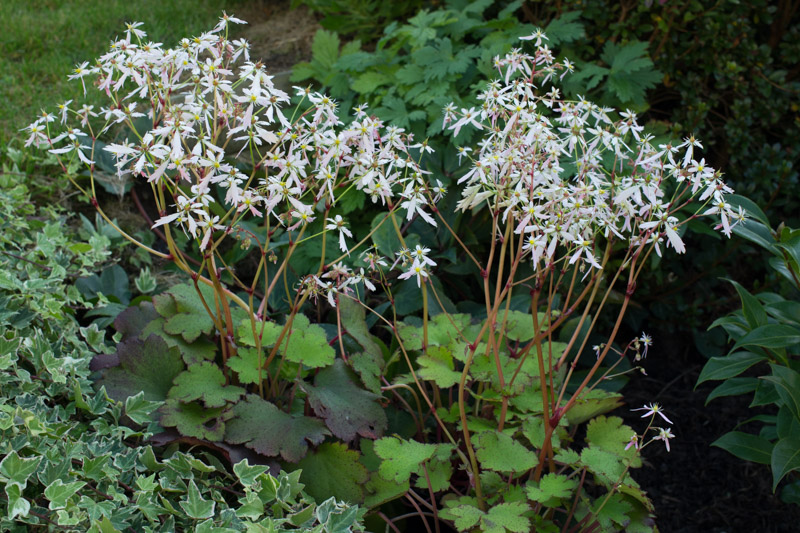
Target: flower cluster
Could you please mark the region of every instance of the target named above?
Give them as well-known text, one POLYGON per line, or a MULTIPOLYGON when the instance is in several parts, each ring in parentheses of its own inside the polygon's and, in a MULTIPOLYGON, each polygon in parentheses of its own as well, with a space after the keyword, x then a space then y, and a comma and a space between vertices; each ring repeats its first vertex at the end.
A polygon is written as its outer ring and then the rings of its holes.
MULTIPOLYGON (((328 223, 324 230, 336 233, 341 251, 347 254, 353 234, 340 214, 328 218, 327 213, 352 187, 392 210, 404 210, 408 221, 417 216, 435 226, 430 207, 444 195, 442 184, 430 191, 413 150, 427 147, 413 144, 412 136, 369 115, 365 105, 355 109, 354 120, 345 126, 338 118, 336 101, 305 88, 295 88, 301 104, 292 119, 283 111, 292 98, 276 87, 263 64, 251 61, 247 41, 227 39, 228 24, 244 22, 227 14, 213 30, 192 39, 183 39, 177 48, 166 49, 159 43, 147 42, 140 23, 128 24, 126 33, 91 68, 87 62, 77 66, 71 78, 91 81, 110 98, 111 105, 96 112, 90 107, 71 109, 68 102, 60 106, 61 126, 71 114, 82 126, 57 133, 54 115, 44 114, 28 127, 27 145, 38 145, 61 157, 75 157, 92 169, 96 139, 113 128, 127 128, 128 139, 102 148, 115 158, 117 174, 144 178, 155 188, 160 216, 153 227, 176 226, 195 239, 202 251, 212 251, 218 244, 213 237, 220 231, 227 232, 243 215, 251 215, 289 231, 300 231, 322 214, 328 223), (215 215, 213 186, 223 187, 225 216, 215 215), (248 174, 242 171, 243 163, 254 170, 248 174), (92 124, 94 118, 102 122, 98 128, 92 124)), ((269 243, 258 242, 265 249, 269 243)))
POLYGON ((562 99, 554 81, 574 68, 566 59, 558 63, 543 41, 547 38, 539 32, 529 37, 538 46, 533 56, 516 50, 494 61, 503 79, 492 81, 480 95, 481 107, 457 110, 452 104, 445 108, 445 127, 457 134, 463 128, 476 128, 485 133, 474 156, 464 147, 458 155, 470 157, 471 168, 457 181, 465 186, 458 206, 462 211, 488 205, 492 211, 515 224, 514 233, 521 236, 523 249, 535 265, 555 263, 557 249, 565 251, 561 257, 572 265, 578 261, 595 268, 602 268, 595 245, 599 236, 627 241, 633 249, 643 243, 652 243, 660 256, 663 239, 680 254, 686 251, 678 229, 687 219, 679 220, 678 213, 693 196, 703 207, 691 216, 719 214, 724 233, 730 237, 731 227, 744 218, 742 210, 734 211, 724 198, 731 190, 694 150, 702 145, 691 136, 679 144, 653 144, 653 138, 645 134, 634 113, 628 110, 617 114, 579 97, 577 101, 562 99), (546 94, 540 87, 552 87, 546 94))

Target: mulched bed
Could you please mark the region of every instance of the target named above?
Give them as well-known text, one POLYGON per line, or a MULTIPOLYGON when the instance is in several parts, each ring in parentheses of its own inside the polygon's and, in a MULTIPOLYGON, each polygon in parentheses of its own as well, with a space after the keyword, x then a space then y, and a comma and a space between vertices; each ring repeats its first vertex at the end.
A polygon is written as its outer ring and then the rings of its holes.
MULTIPOLYGON (((628 405, 614 412, 634 428, 641 429, 643 420, 629 410, 657 400, 674 424, 670 453, 658 442, 643 450, 644 466, 632 475, 649 494, 655 505, 657 516, 656 523, 662 533, 684 533, 793 532, 800 531, 800 506, 783 503, 779 497, 782 482, 774 496, 772 492, 772 475, 768 466, 743 461, 719 448, 708 445, 741 422, 760 412, 748 408, 752 396, 719 398, 704 406, 705 399, 718 382, 708 382, 694 389, 704 361, 691 346, 682 342, 692 336, 660 335, 653 333, 654 344, 644 365, 648 375, 635 377, 622 391, 628 405)), ((757 431, 758 424, 744 427, 741 431, 757 431)))

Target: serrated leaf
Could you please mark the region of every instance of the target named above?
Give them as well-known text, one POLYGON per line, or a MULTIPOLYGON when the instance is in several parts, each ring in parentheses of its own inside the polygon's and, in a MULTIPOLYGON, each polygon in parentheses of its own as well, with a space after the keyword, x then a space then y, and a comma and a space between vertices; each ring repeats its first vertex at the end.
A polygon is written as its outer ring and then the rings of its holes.
POLYGON ((475 526, 485 514, 485 513, 475 506, 461 505, 448 510, 448 514, 455 518, 454 520, 454 524, 459 531, 465 531, 469 530, 475 526))
POLYGON ((308 400, 315 413, 323 419, 328 427, 335 436, 346 441, 352 440, 358 435, 373 439, 380 438, 387 425, 387 419, 382 407, 376 402, 381 396, 362 389, 356 385, 343 361, 339 359, 331 366, 320 371, 315 378, 314 385, 300 384, 308 396, 308 400))
POLYGON ((581 451, 581 463, 592 473, 597 476, 602 483, 607 486, 611 486, 617 483, 623 475, 625 468, 619 455, 598 448, 589 446, 581 451))
POLYGON ((150 401, 162 401, 166 399, 174 378, 186 368, 178 350, 168 347, 162 339, 154 334, 143 341, 134 338, 123 341, 117 346, 118 365, 104 370, 102 376, 97 382, 98 386, 104 386, 108 395, 117 401, 122 401, 143 391, 144 399, 150 401))
POLYGON ((225 441, 235 444, 243 444, 250 449, 267 456, 281 456, 284 460, 295 463, 304 457, 308 449, 308 444, 319 445, 329 433, 322 421, 304 416, 293 416, 281 411, 273 404, 262 399, 255 395, 248 395, 246 399, 237 403, 233 410, 233 418, 226 424, 225 441))
POLYGON ((352 90, 360 94, 365 94, 372 93, 380 86, 390 83, 394 79, 390 76, 381 72, 372 71, 368 71, 363 73, 355 79, 351 85, 352 90))
POLYGON ((266 354, 262 353, 260 359, 258 352, 255 348, 243 347, 239 347, 237 351, 237 355, 229 358, 227 364, 228 368, 236 372, 239 382, 243 384, 253 384, 258 383, 259 378, 264 379, 268 376, 265 370, 259 374, 259 364, 263 365, 266 359, 266 354))
POLYGON ((527 448, 507 434, 497 431, 484 431, 477 436, 475 443, 476 455, 482 467, 499 472, 516 473, 526 472, 538 464, 538 459, 535 453, 527 448))
POLYGON ((160 424, 165 427, 175 427, 181 435, 207 440, 213 442, 220 441, 223 437, 226 426, 224 421, 232 416, 230 411, 225 411, 223 407, 215 408, 206 408, 196 403, 182 403, 178 400, 170 399, 158 410, 163 415, 160 420, 160 424))
POLYGON ((417 358, 417 362, 420 366, 418 374, 421 378, 429 381, 433 381, 439 387, 444 388, 448 388, 453 386, 460 381, 461 373, 454 370, 453 358, 450 349, 442 346, 430 346, 425 354, 417 358))
POLYGON ((286 335, 282 343, 282 348, 285 352, 288 361, 305 365, 314 368, 329 366, 335 360, 335 351, 328 343, 325 332, 319 325, 310 323, 306 316, 298 313, 295 317, 292 326, 291 335, 286 335))
POLYGON ((737 352, 721 357, 714 357, 710 358, 703 368, 698 379, 697 384, 710 380, 725 380, 737 376, 751 366, 767 359, 766 356, 760 355, 750 352, 737 352))
POLYGON ((185 500, 180 501, 180 505, 188 517, 197 520, 207 519, 213 517, 215 508, 216 502, 212 500, 205 500, 202 496, 194 481, 195 480, 191 480, 188 487, 187 496, 185 500))
POLYGON ((607 498, 604 496, 597 499, 594 504, 593 511, 597 519, 604 528, 612 528, 612 522, 623 527, 627 526, 630 521, 628 514, 633 508, 631 504, 619 493, 614 493, 607 498), (602 509, 599 508, 602 504, 602 509))
POLYGON ((570 11, 563 13, 559 16, 551 21, 544 30, 549 40, 547 44, 551 47, 555 47, 563 43, 569 43, 582 38, 585 36, 585 31, 582 23, 578 22, 582 12, 580 11, 570 11))
POLYGON ((590 446, 630 459, 632 467, 636 468, 641 466, 641 460, 636 450, 632 448, 625 450, 635 432, 629 426, 623 425, 621 417, 611 417, 599 416, 591 421, 587 427, 586 432, 586 439, 590 446))
POLYGON ((229 402, 234 402, 245 393, 245 390, 238 386, 225 385, 225 378, 221 370, 215 363, 205 362, 201 364, 196 364, 178 375, 174 381, 174 386, 169 392, 168 397, 186 403, 201 399, 207 408, 222 407, 229 402))
POLYGON ((360 454, 356 451, 350 450, 342 443, 324 443, 298 463, 298 468, 302 469, 300 480, 306 484, 306 491, 318 501, 324 501, 331 497, 348 502, 359 503, 363 502, 365 494, 364 485, 368 479, 367 469, 359 462, 360 454))
POLYGON ((350 359, 351 366, 359 375, 366 388, 376 393, 380 393, 381 384, 379 379, 384 365, 383 352, 370 333, 365 320, 365 309, 360 303, 347 298, 341 298, 339 304, 339 312, 341 317, 342 325, 350 336, 361 346, 364 352, 360 354, 354 354, 350 359))
POLYGON ((558 507, 563 501, 572 497, 577 486, 577 479, 571 479, 562 474, 549 473, 544 475, 540 480, 538 485, 532 482, 528 483, 526 490, 529 499, 541 503, 547 507, 558 507))
POLYGON ((408 481, 412 473, 417 473, 421 464, 431 458, 437 450, 437 446, 433 444, 425 444, 409 440, 402 440, 395 437, 386 437, 375 441, 374 451, 383 460, 380 465, 379 472, 385 478, 400 483, 408 481))
POLYGON ((770 464, 773 445, 765 438, 754 435, 741 432, 733 431, 725 434, 710 445, 717 446, 742 459, 763 464, 770 464))
POLYGON ((623 396, 617 393, 610 392, 597 388, 581 395, 570 410, 566 413, 566 417, 570 425, 575 425, 580 424, 597 416, 611 411, 622 405, 623 396))
POLYGON ((492 506, 489 510, 487 514, 481 517, 482 529, 487 533, 504 533, 507 531, 514 533, 524 533, 530 531, 530 521, 523 514, 530 510, 529 506, 522 502, 511 502, 492 506))
POLYGON ((312 49, 313 60, 326 69, 332 69, 339 56, 340 40, 336 33, 322 29, 319 29, 316 33, 313 39, 311 51, 312 49))
POLYGON ((203 304, 203 300, 213 310, 214 295, 213 290, 204 284, 197 284, 203 299, 193 285, 181 284, 172 287, 166 294, 170 295, 174 301, 176 313, 172 315, 164 306, 155 306, 165 319, 164 332, 173 335, 181 335, 187 343, 193 343, 202 333, 209 334, 214 331, 214 323, 203 304))

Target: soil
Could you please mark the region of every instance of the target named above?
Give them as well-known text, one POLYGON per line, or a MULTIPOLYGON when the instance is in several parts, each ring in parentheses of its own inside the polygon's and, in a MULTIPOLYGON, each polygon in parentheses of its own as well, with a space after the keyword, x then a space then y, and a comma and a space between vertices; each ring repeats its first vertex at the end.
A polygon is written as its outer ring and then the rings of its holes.
MULTIPOLYGON (((795 532, 800 530, 800 506, 783 503, 778 496, 785 480, 773 495, 771 471, 768 466, 743 461, 725 451, 709 445, 744 420, 768 410, 756 411, 748 407, 752 395, 716 399, 704 407, 708 394, 720 382, 708 382, 694 389, 704 361, 686 341, 691 335, 660 335, 653 331, 654 344, 644 366, 648 375, 634 378, 622 391, 628 405, 614 413, 624 418, 630 427, 641 428, 643 420, 629 410, 655 401, 661 403, 674 425, 670 453, 658 442, 643 451, 645 465, 632 475, 653 500, 656 511, 656 522, 661 533, 684 533, 795 532)), ((750 424, 738 430, 747 432, 758 432, 759 424, 750 424)))

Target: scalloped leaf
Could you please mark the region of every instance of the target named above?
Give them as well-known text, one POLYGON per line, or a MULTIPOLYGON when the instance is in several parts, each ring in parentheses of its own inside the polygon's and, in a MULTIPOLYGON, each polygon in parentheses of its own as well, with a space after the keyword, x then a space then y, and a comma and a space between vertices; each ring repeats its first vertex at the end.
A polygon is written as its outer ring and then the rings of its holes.
POLYGON ((186 402, 190 402, 200 399, 209 408, 225 406, 229 402, 235 402, 246 392, 243 388, 229 385, 225 386, 225 378, 221 370, 215 363, 205 362, 190 367, 175 378, 173 388, 169 391, 168 398, 186 402))
POLYGON ((422 378, 426 380, 435 382, 437 386, 444 388, 448 388, 453 386, 460 381, 461 376, 461 372, 455 371, 452 353, 448 348, 440 346, 430 346, 424 355, 417 358, 417 362, 421 367, 417 374, 422 378))
POLYGON ((300 480, 306 484, 306 492, 320 502, 332 497, 348 502, 363 503, 365 494, 364 485, 368 479, 368 470, 359 462, 360 454, 356 451, 348 449, 343 443, 324 443, 298 463, 298 468, 302 469, 300 480))
POLYGON ((380 393, 380 377, 384 364, 383 352, 369 331, 365 318, 365 309, 360 303, 349 298, 340 298, 339 308, 342 324, 346 331, 364 350, 362 354, 355 354, 350 357, 351 364, 360 377, 365 386, 373 392, 380 393))
MULTIPOLYGON (((134 338, 118 343, 116 356, 119 364, 103 371, 103 375, 97 382, 98 387, 105 386, 107 394, 115 400, 123 401, 130 396, 134 396, 140 392, 144 392, 144 399, 150 401, 162 401, 166 399, 175 377, 186 368, 178 350, 174 348, 169 348, 163 339, 155 335, 151 335, 143 341, 134 338)), ((101 361, 97 356, 93 361, 101 361)))
POLYGON ((358 435, 374 439, 379 438, 387 426, 387 419, 382 406, 375 402, 380 396, 360 388, 355 382, 344 362, 338 359, 333 365, 320 371, 315 378, 314 385, 300 384, 307 394, 309 402, 315 413, 323 419, 328 427, 335 436, 346 441, 352 440, 358 435))
POLYGON ((281 411, 273 404, 255 395, 248 395, 244 401, 240 401, 233 409, 233 417, 226 425, 225 441, 235 444, 242 444, 258 453, 268 456, 281 456, 284 460, 295 463, 306 455, 309 443, 318 446, 330 432, 320 420, 304 416, 293 416, 281 411))
POLYGON ((611 417, 599 416, 591 421, 587 427, 586 439, 590 446, 598 448, 625 458, 630 459, 632 468, 637 468, 641 466, 641 459, 635 448, 625 449, 635 431, 628 426, 623 424, 623 420, 618 417, 611 417))
POLYGON ((562 474, 549 473, 544 475, 539 481, 538 485, 534 482, 528 482, 526 490, 529 499, 541 503, 547 507, 558 507, 564 501, 572 497, 576 488, 578 483, 578 479, 572 479, 562 474))
POLYGON ((181 335, 186 342, 190 343, 194 341, 202 334, 211 334, 214 330, 214 323, 203 304, 203 300, 213 309, 214 295, 213 289, 203 284, 198 284, 202 299, 193 285, 185 284, 172 286, 167 293, 174 301, 174 307, 160 299, 156 307, 157 311, 165 318, 164 331, 172 335, 181 335), (174 315, 170 312, 175 310, 174 315))
POLYGON ((477 457, 482 467, 499 472, 516 473, 526 472, 538 464, 538 459, 535 453, 531 451, 508 435, 498 431, 486 431, 479 434, 475 440, 477 457))
POLYGON ((164 427, 174 427, 181 435, 216 442, 222 440, 226 427, 226 420, 231 419, 232 413, 221 407, 215 408, 206 408, 197 403, 183 403, 174 399, 168 399, 165 404, 158 410, 162 415, 159 423, 164 427))
MULTIPOLYGON (((259 364, 263 365, 266 359, 266 355, 262 353, 261 357, 259 362, 258 352, 255 348, 245 347, 239 347, 237 351, 237 355, 229 358, 227 364, 230 369, 237 373, 239 382, 245 384, 254 384, 259 382, 259 364)), ((261 375, 262 380, 267 377, 267 373, 264 370, 261 375)))
POLYGON ((383 460, 380 465, 379 470, 380 475, 386 479, 400 483, 407 482, 411 475, 418 472, 422 463, 430 459, 437 452, 437 445, 420 443, 416 441, 404 440, 394 437, 386 437, 375 441, 374 452, 383 460))
POLYGON ((305 365, 314 368, 326 367, 332 364, 335 358, 335 350, 328 344, 327 337, 323 328, 316 324, 310 324, 309 320, 305 315, 297 314, 293 321, 291 334, 284 337, 282 347, 288 361, 305 365))

